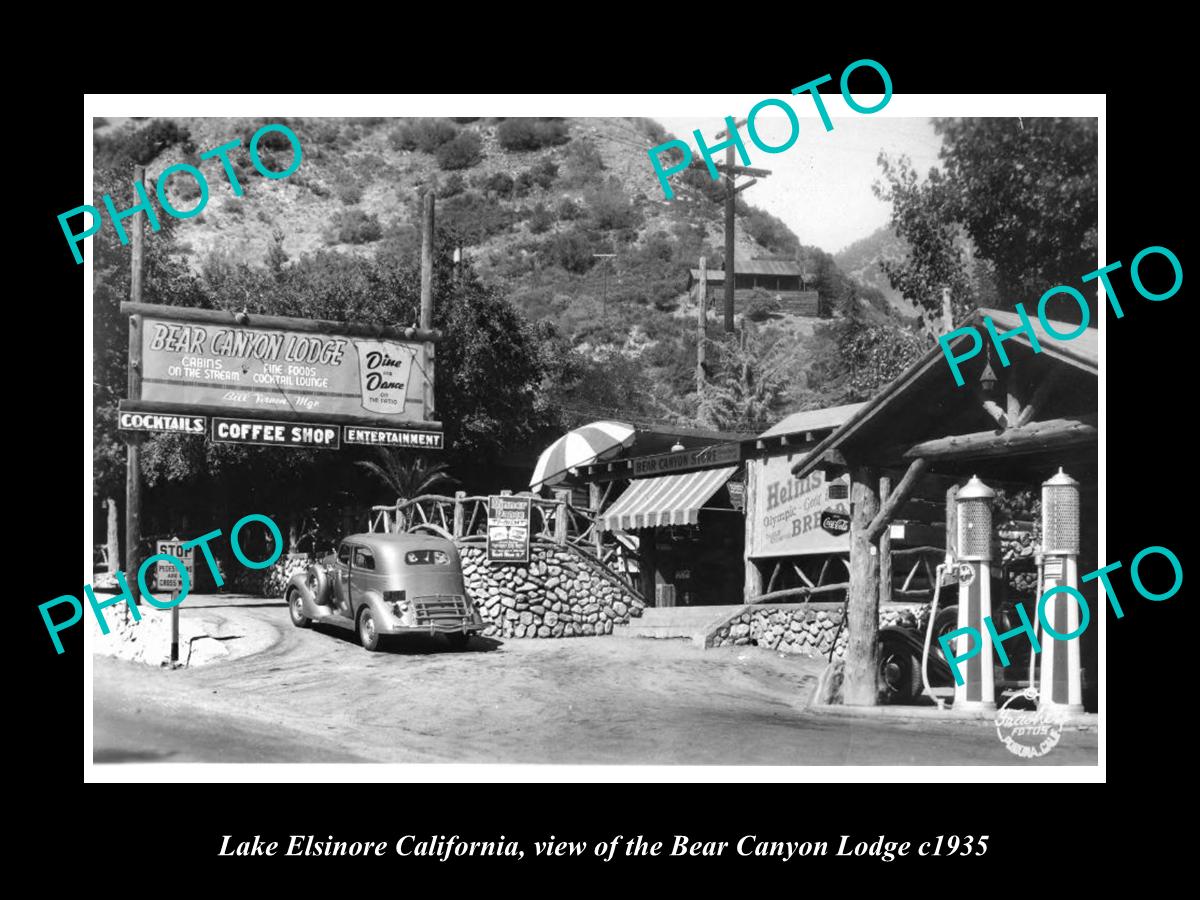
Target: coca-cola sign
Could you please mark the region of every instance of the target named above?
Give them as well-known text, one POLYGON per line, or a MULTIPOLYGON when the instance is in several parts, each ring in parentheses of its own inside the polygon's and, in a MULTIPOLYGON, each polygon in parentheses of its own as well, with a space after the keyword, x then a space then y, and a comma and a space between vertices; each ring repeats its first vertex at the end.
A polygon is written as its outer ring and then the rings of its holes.
POLYGON ((850 516, 841 512, 830 510, 826 510, 821 513, 820 522, 820 526, 823 530, 832 535, 840 536, 848 533, 850 528, 850 516))

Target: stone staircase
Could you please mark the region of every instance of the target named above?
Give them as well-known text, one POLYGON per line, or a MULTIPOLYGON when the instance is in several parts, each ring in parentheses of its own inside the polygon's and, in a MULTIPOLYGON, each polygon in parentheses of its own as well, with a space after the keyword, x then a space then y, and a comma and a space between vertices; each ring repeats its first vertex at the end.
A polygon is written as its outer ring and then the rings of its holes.
POLYGON ((703 648, 706 637, 713 629, 723 624, 735 615, 745 611, 747 607, 739 605, 676 607, 646 607, 639 618, 632 619, 628 624, 617 625, 614 629, 614 634, 630 637, 662 639, 687 639, 703 648))

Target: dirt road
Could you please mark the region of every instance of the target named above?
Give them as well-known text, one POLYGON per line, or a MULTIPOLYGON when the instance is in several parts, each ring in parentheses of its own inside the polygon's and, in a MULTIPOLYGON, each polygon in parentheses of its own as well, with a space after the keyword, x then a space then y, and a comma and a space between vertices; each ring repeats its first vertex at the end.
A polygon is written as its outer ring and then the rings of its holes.
MULTIPOLYGON (((199 761, 204 762, 443 762, 617 764, 1027 764, 1004 749, 990 725, 967 723, 909 724, 828 716, 803 709, 822 664, 748 647, 701 650, 686 642, 615 637, 498 641, 473 637, 469 650, 456 653, 434 638, 405 639, 379 653, 363 652, 348 631, 291 628, 285 606, 251 598, 192 597, 181 608, 181 615, 217 615, 260 636, 264 626, 276 630, 279 639, 263 651, 198 668, 173 671, 94 656, 94 761, 101 762, 199 761)), ((1095 764, 1096 734, 1067 730, 1056 748, 1034 764, 1095 764)))

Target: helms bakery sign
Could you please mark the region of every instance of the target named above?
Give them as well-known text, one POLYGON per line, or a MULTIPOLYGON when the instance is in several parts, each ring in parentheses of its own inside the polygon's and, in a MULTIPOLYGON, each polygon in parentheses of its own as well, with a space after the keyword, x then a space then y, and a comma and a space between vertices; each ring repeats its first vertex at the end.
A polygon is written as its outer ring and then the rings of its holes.
POLYGON ((366 425, 373 435, 386 433, 389 439, 352 442, 441 447, 427 435, 441 429, 432 414, 432 356, 426 361, 425 346, 437 339, 436 333, 362 325, 125 303, 131 312, 131 356, 140 355, 140 396, 121 403, 122 412, 190 414, 344 426, 366 425), (408 431, 421 437, 410 442, 403 438, 408 431))

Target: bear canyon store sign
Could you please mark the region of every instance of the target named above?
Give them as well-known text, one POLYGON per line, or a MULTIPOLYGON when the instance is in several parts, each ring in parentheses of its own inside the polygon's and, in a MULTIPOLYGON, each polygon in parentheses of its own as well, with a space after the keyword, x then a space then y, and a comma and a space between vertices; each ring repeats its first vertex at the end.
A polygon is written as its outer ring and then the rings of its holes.
POLYGON ((435 330, 406 329, 209 310, 126 303, 121 310, 130 314, 130 397, 119 404, 119 428, 130 431, 169 431, 207 435, 213 442, 332 449, 351 444, 442 449, 442 427, 433 414, 432 344, 441 337, 435 330))

